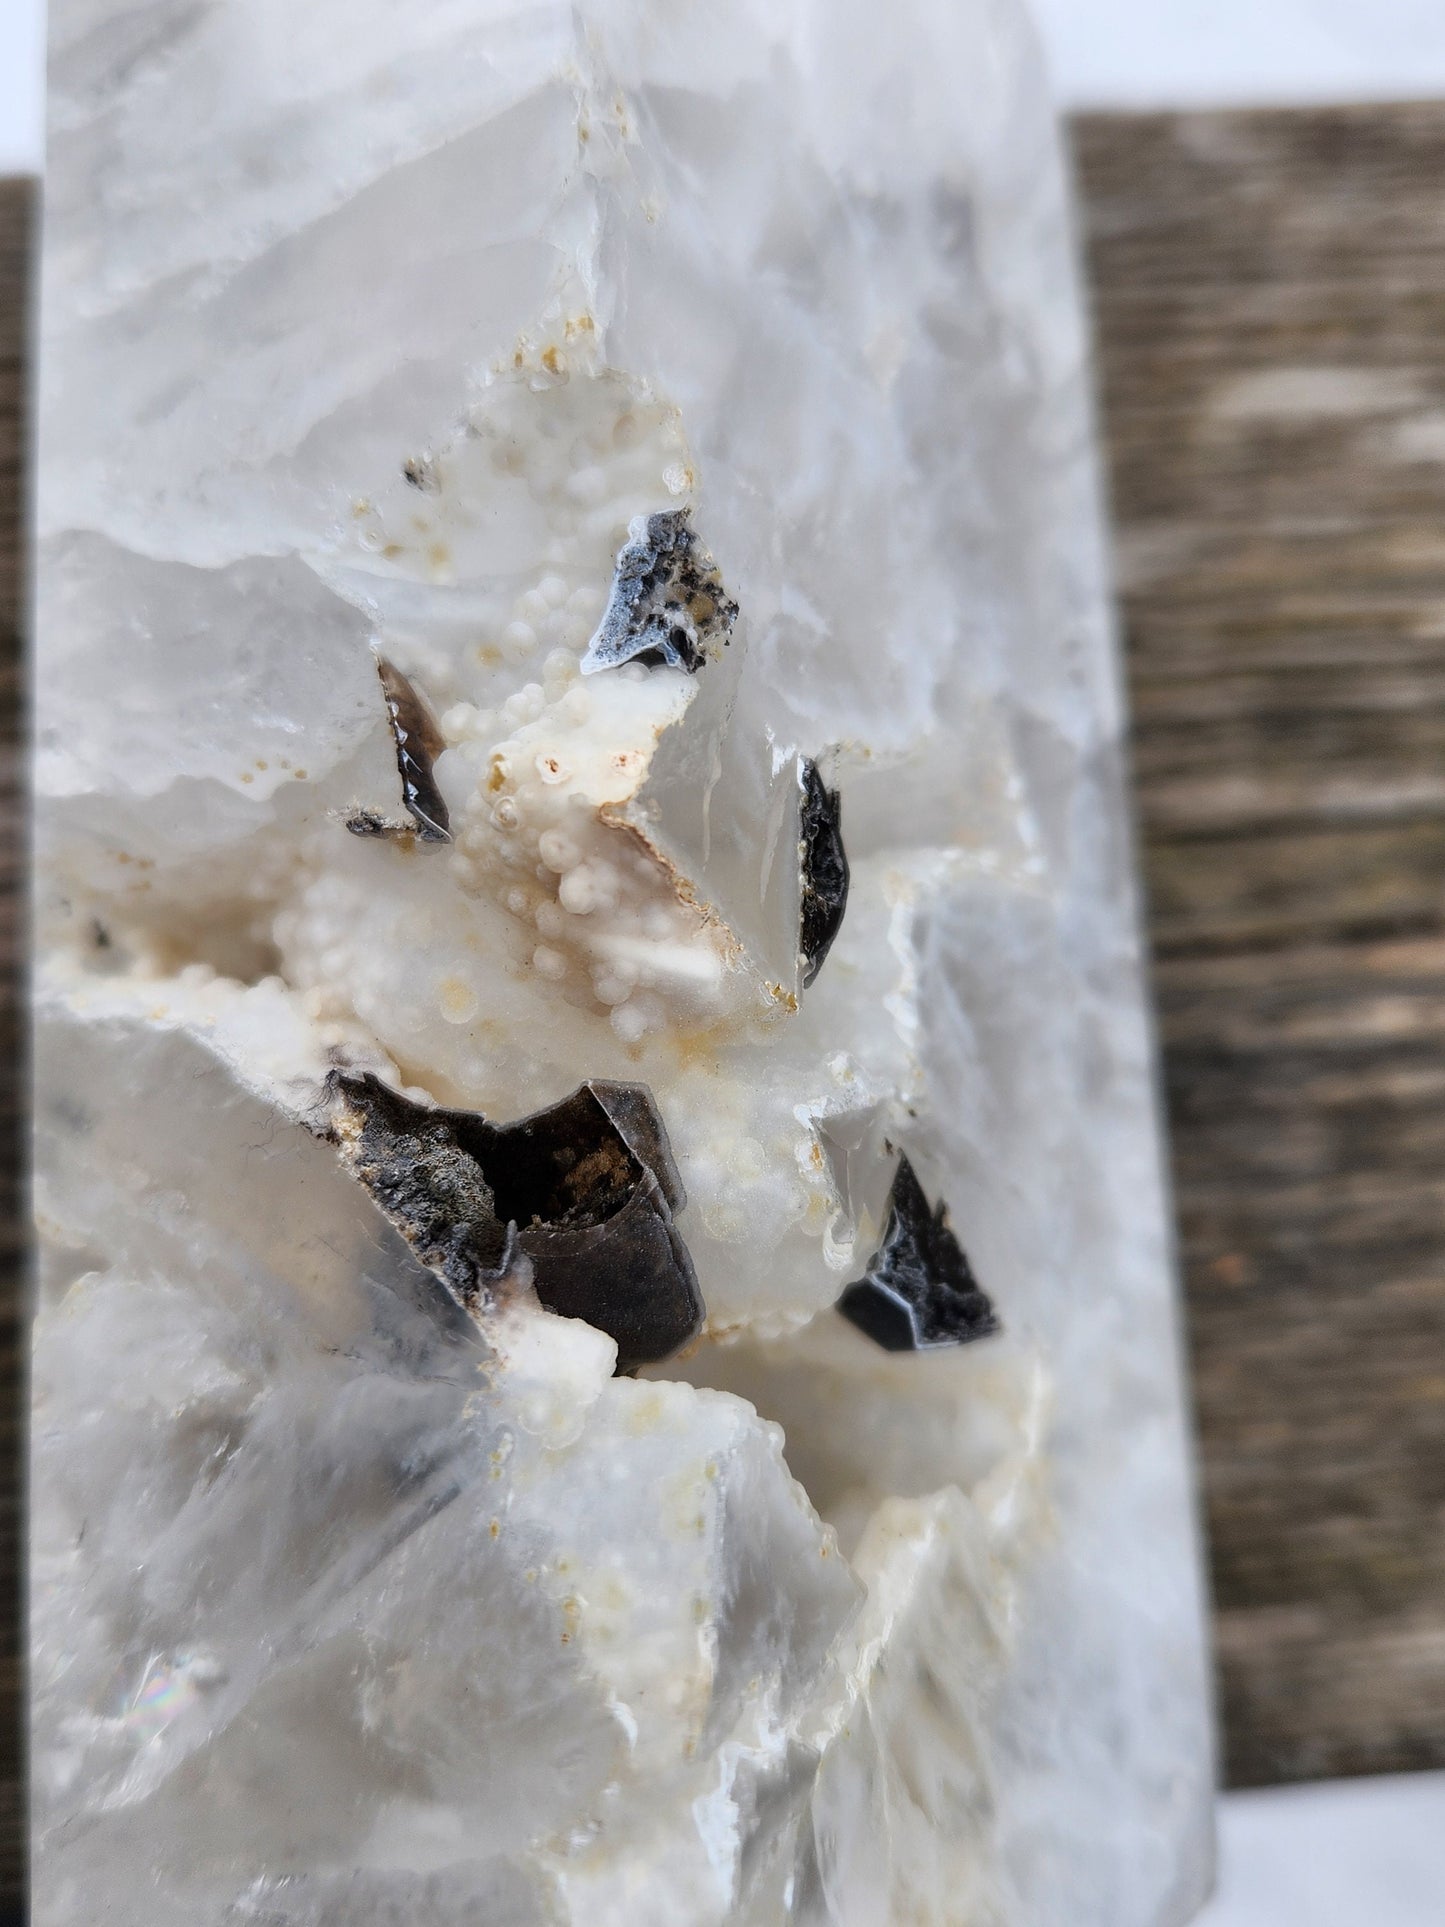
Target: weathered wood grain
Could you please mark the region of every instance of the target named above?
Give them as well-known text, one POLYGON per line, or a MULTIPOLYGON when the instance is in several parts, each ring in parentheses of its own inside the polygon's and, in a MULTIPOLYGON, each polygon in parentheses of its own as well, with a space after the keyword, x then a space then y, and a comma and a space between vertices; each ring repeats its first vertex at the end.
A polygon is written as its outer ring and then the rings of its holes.
POLYGON ((1075 124, 1135 724, 1135 753, 1212 1557, 1228 1778, 1235 1784, 1445 1764, 1445 119, 1445 105, 1081 119, 1075 124))
POLYGON ((25 935, 24 834, 22 735, 22 461, 26 397, 23 368, 27 312, 28 248, 34 192, 31 182, 0 179, 0 1924, 20 1923, 25 1917, 25 1811, 21 1586, 23 1567, 25 1384, 23 1336, 26 1322, 25 1050, 21 992, 25 935))

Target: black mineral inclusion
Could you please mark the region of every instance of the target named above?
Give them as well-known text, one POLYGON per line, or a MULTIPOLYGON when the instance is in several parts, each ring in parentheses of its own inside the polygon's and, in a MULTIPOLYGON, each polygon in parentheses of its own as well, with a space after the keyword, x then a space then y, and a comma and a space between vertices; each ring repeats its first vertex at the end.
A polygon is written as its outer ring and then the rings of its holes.
POLYGON ((993 1306, 976 1281, 966 1257, 948 1224, 944 1205, 932 1210, 908 1158, 901 1155, 889 1199, 889 1211, 882 1242, 863 1280, 851 1285, 837 1302, 840 1311, 879 1345, 891 1351, 922 1350, 962 1345, 995 1333, 1001 1328, 993 1306))
POLYGON ((449 843, 451 839, 448 808, 434 779, 433 762, 447 745, 429 707, 409 679, 384 657, 377 656, 377 666, 386 705, 402 787, 403 802, 412 823, 406 825, 389 822, 372 809, 356 809, 346 820, 346 827, 355 835, 370 837, 392 837, 409 834, 424 842, 449 843))
POLYGON ((635 535, 619 552, 608 604, 582 664, 584 671, 617 666, 633 660, 650 667, 672 666, 694 674, 708 658, 698 636, 720 635, 725 646, 738 613, 738 605, 723 593, 715 568, 699 549, 686 509, 656 513, 646 518, 644 533, 635 535))
POLYGON ((661 1118, 646 1086, 593 1080, 552 1106, 507 1124, 495 1124, 479 1113, 429 1107, 401 1096, 371 1074, 334 1073, 331 1136, 342 1146, 360 1180, 458 1302, 471 1311, 483 1311, 504 1296, 519 1253, 530 1260, 536 1296, 549 1311, 585 1320, 616 1340, 621 1373, 667 1357, 696 1336, 705 1314, 689 1252, 673 1222, 686 1200, 661 1118))
POLYGON ((800 946, 804 987, 812 985, 841 927, 847 903, 850 873, 841 833, 841 799, 838 791, 826 788, 816 763, 809 758, 801 764, 800 779, 803 793, 800 816, 801 880, 800 946))

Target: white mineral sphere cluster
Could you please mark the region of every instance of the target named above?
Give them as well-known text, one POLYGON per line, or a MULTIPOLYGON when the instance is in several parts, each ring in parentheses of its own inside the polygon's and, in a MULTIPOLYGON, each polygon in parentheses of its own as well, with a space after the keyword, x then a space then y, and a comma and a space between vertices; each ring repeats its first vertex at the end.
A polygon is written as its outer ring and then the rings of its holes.
POLYGON ((630 1045, 676 1021, 704 1025, 724 1013, 737 947, 697 904, 679 897, 678 880, 633 829, 606 819, 605 810, 630 799, 645 778, 655 737, 681 716, 692 689, 682 671, 627 666, 592 684, 582 684, 574 678, 548 702, 543 685, 521 691, 529 700, 501 718, 514 732, 498 743, 472 728, 482 770, 455 834, 458 854, 453 871, 467 888, 493 893, 506 910, 536 932, 532 968, 568 998, 606 1008, 618 1039, 630 1045))
MULTIPOLYGON (((659 740, 686 725, 701 679, 677 669, 630 663, 584 679, 579 662, 598 620, 630 521, 693 471, 673 407, 639 399, 635 386, 594 368, 590 331, 574 329, 574 343, 500 372, 455 442, 416 465, 426 487, 402 480, 365 513, 366 592, 383 614, 378 643, 433 701, 447 746, 434 769, 452 810, 450 849, 347 840, 336 823, 312 826, 276 904, 273 927, 285 981, 299 989, 314 1017, 376 1039, 415 1087, 507 1117, 572 1088, 580 1067, 681 1092, 668 1114, 690 1205, 688 1226, 714 1329, 789 1330, 835 1300, 846 1269, 869 1256, 817 1145, 816 1117, 860 1099, 823 1072, 811 1040, 789 1049, 797 1005, 627 811, 644 791, 659 740), (544 573, 506 604, 484 576, 456 581, 495 520, 538 512, 545 518, 544 573), (416 577, 447 611, 455 595, 502 625, 502 649, 458 618, 454 648, 416 639, 416 577), (552 645, 537 682, 508 658, 506 631, 522 623, 552 645), (592 479, 578 502, 569 461, 586 455, 592 479), (411 545, 380 539, 384 528, 405 522, 411 545)), ((887 941, 888 925, 858 919, 861 942, 887 941)), ((896 1061, 871 1094, 897 1092, 902 1071, 896 1061)), ((791 762, 777 779, 796 788, 791 762)))
MULTIPOLYGON (((435 773, 455 797, 450 878, 515 921, 505 959, 522 961, 564 1001, 601 1011, 625 1046, 677 1023, 703 1027, 756 1001, 737 941, 639 832, 616 814, 643 789, 658 736, 681 719, 696 690, 684 672, 629 665, 584 683, 578 665, 606 602, 614 558, 640 505, 667 505, 692 474, 675 410, 641 397, 632 385, 593 370, 592 328, 572 325, 573 344, 501 374, 473 412, 463 437, 412 465, 410 486, 360 508, 358 545, 369 592, 380 608, 399 612, 380 626, 381 645, 443 704, 439 721, 449 746, 435 773), (476 555, 499 520, 538 520, 544 571, 508 603, 489 591, 476 555), (428 590, 444 610, 461 574, 461 599, 477 623, 464 645, 444 655, 414 634, 416 604, 397 585, 428 590)), ((368 904, 344 905, 325 884, 312 929, 304 909, 282 919, 288 953, 328 955, 324 981, 338 985, 328 922, 365 923, 368 904)), ((455 1022, 466 1000, 444 989, 442 1013, 455 1022)))

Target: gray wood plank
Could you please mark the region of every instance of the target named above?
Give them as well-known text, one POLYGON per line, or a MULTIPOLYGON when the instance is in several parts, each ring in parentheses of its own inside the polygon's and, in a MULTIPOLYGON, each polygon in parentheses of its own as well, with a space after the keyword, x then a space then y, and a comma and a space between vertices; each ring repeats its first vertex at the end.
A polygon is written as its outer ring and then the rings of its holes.
POLYGON ((1074 123, 1135 724, 1135 756, 1213 1569, 1227 1775, 1236 1784, 1445 1764, 1445 200, 1445 105, 1083 118, 1074 123))

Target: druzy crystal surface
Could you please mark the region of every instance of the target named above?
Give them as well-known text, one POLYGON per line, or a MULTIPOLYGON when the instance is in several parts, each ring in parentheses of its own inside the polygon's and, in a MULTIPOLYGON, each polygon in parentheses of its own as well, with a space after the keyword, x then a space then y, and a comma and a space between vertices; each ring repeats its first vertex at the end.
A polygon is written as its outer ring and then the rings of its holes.
POLYGON ((1207 1883, 1210 1752, 1195 1550, 1080 313, 1057 140, 1025 24, 1005 1, 427 0, 55 0, 43 276, 38 543, 37 1206, 45 1251, 35 1338, 32 1543, 36 1918, 47 1927, 932 1927, 1181 1927, 1207 1883))

